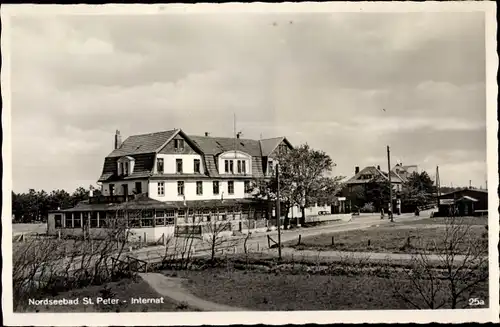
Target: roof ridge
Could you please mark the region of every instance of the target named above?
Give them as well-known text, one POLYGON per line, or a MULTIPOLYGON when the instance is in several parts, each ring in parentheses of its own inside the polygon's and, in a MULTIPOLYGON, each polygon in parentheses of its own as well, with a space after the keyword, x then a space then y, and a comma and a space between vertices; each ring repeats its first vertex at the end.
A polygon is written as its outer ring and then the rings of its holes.
POLYGON ((192 135, 187 134, 186 135, 191 138, 192 137, 196 137, 210 139, 226 139, 235 140, 233 139, 248 141, 260 141, 258 140, 246 138, 225 137, 213 136, 192 135))
POLYGON ((175 132, 181 129, 170 129, 172 130, 167 130, 156 132, 149 133, 137 134, 130 135, 126 138, 137 136, 146 136, 158 134, 170 132, 175 132))

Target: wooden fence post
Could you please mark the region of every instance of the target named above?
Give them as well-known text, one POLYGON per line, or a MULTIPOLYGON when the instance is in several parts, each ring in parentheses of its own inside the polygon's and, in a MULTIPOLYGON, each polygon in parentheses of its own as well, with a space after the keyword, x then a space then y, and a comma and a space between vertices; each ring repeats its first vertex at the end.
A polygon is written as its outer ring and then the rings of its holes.
POLYGON ((301 234, 299 234, 298 243, 297 245, 300 245, 301 243, 301 234))

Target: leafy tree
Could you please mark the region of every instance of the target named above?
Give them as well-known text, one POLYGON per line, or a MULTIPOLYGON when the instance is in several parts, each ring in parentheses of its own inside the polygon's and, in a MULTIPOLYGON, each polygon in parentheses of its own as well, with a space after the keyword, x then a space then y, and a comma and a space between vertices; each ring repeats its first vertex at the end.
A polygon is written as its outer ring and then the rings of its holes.
POLYGON ((89 195, 90 191, 82 187, 78 187, 72 195, 72 204, 75 205, 82 201, 87 200, 89 199, 89 195))
MULTIPOLYGON (((280 196, 281 200, 285 205, 285 213, 287 218, 288 210, 291 206, 296 205, 301 208, 301 223, 305 222, 305 208, 312 204, 319 199, 326 199, 325 192, 331 192, 335 190, 335 195, 340 189, 338 183, 341 178, 333 177, 325 177, 331 170, 334 165, 332 160, 329 155, 322 151, 312 149, 306 144, 300 146, 287 151, 283 151, 278 154, 276 158, 280 165, 280 196)), ((276 189, 277 185, 276 181, 271 180, 263 185, 264 190, 260 193, 272 199, 276 189)))
POLYGON ((428 204, 432 202, 434 197, 435 192, 437 192, 437 189, 433 181, 428 174, 424 170, 420 173, 415 172, 409 176, 408 181, 404 183, 403 187, 402 198, 404 204, 411 206, 420 206, 428 204))
POLYGON ((371 180, 365 185, 364 194, 365 203, 372 203, 376 210, 379 211, 386 206, 385 205, 389 203, 390 199, 390 184, 388 180, 382 177, 376 177, 371 180))

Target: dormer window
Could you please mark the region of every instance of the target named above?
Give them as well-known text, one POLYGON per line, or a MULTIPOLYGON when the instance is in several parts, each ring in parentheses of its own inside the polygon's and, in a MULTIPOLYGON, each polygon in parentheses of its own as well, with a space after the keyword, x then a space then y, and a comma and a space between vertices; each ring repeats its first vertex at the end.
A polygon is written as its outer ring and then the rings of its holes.
POLYGON ((118 160, 118 175, 121 176, 127 176, 132 174, 133 172, 135 162, 134 158, 127 156, 123 157, 118 160))

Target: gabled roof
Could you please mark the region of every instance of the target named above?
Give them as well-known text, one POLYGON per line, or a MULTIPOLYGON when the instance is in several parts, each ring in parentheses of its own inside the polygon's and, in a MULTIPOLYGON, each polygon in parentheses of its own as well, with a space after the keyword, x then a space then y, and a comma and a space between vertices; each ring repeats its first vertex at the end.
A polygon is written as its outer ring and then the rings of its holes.
POLYGON ((262 156, 268 156, 277 148, 280 143, 284 141, 290 145, 291 144, 287 141, 285 137, 275 137, 277 138, 263 139, 259 141, 260 143, 262 156))
POLYGON ((151 176, 154 164, 154 156, 174 138, 178 135, 184 137, 187 143, 200 153, 203 157, 207 172, 210 177, 219 177, 216 156, 224 152, 237 150, 246 153, 252 157, 252 169, 253 177, 264 177, 262 157, 270 155, 278 146, 283 141, 292 146, 288 140, 284 137, 280 137, 261 140, 256 140, 235 138, 202 136, 189 136, 179 129, 167 131, 130 136, 123 142, 119 148, 111 152, 105 159, 102 175, 99 179, 100 182, 111 181, 119 177, 115 175, 117 169, 116 164, 119 159, 125 157, 135 161, 134 173, 129 176, 120 179, 126 179, 141 178, 151 176))
MULTIPOLYGON (((365 184, 374 180, 372 179, 358 179, 363 175, 373 175, 374 178, 383 178, 384 180, 388 180, 388 174, 382 171, 374 166, 367 166, 345 182, 345 184, 365 184)), ((391 171, 391 183, 402 183, 404 180, 395 172, 391 171)))
MULTIPOLYGON (((407 180, 404 178, 400 175, 394 171, 392 171, 390 172, 391 176, 391 182, 404 182, 407 180)), ((382 172, 384 176, 388 179, 388 174, 386 172, 382 172)))
POLYGON ((386 175, 380 170, 378 169, 374 166, 367 166, 361 170, 355 175, 353 177, 346 181, 346 184, 364 184, 369 182, 373 180, 371 179, 359 179, 361 176, 366 175, 372 175, 375 177, 381 177, 385 179, 387 179, 386 175))
POLYGON ((170 130, 161 132, 137 135, 130 136, 124 141, 118 149, 116 149, 109 154, 108 157, 117 157, 128 156, 138 154, 154 153, 164 145, 177 134, 180 130, 170 130))

